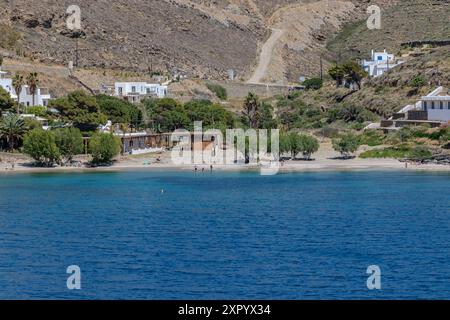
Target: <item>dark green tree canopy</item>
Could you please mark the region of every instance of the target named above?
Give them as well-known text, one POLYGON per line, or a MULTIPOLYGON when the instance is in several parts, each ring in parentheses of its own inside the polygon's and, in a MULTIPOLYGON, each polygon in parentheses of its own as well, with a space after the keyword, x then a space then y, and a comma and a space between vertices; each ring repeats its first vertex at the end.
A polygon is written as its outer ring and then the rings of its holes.
POLYGON ((97 95, 95 98, 102 113, 107 116, 108 120, 110 120, 114 123, 123 123, 130 124, 134 127, 139 127, 142 125, 143 117, 141 110, 135 105, 127 101, 118 98, 105 95, 97 95))
POLYGON ((60 161, 60 153, 58 148, 55 142, 55 136, 53 132, 49 131, 45 131, 41 129, 34 129, 26 134, 24 140, 24 145, 23 149, 25 153, 32 157, 38 165, 43 166, 51 166, 60 161))
POLYGON ((50 101, 49 106, 58 110, 63 121, 73 123, 73 125, 83 131, 93 131, 101 124, 105 124, 108 118, 102 113, 95 97, 89 95, 82 91, 74 91, 65 97, 50 101))
POLYGON ((12 110, 15 105, 15 103, 8 92, 1 87, 0 88, 0 112, 3 111, 7 111, 12 110))

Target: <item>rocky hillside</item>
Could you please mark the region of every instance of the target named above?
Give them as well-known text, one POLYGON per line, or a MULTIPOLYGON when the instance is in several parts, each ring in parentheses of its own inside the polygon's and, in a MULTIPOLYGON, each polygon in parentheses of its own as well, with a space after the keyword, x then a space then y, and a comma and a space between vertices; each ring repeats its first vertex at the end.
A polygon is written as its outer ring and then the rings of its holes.
POLYGON ((391 52, 398 53, 403 42, 430 40, 450 40, 450 0, 402 0, 396 5, 389 7, 383 7, 381 23, 382 28, 378 30, 369 30, 366 26, 366 21, 362 20, 346 24, 342 31, 333 40, 328 43, 327 47, 334 57, 341 60, 359 58, 357 59, 367 58, 370 53, 371 49, 383 50, 385 48, 391 52))
POLYGON ((270 35, 273 28, 283 29, 283 37, 275 45, 265 80, 275 82, 297 79, 300 74, 317 74, 319 63, 317 58, 324 50, 326 41, 347 22, 360 18, 365 15, 365 10, 370 3, 386 5, 394 3, 399 0, 302 0, 150 0, 2 0, 0 4, 0 28, 2 32, 0 44, 14 52, 38 59, 43 62, 65 64, 76 59, 75 49, 78 41, 80 66, 110 69, 121 69, 147 72, 182 73, 203 78, 225 78, 228 69, 235 69, 242 80, 248 79, 257 65, 261 48, 270 35), (71 4, 80 5, 82 17, 82 32, 72 32, 65 27, 66 9, 71 4))

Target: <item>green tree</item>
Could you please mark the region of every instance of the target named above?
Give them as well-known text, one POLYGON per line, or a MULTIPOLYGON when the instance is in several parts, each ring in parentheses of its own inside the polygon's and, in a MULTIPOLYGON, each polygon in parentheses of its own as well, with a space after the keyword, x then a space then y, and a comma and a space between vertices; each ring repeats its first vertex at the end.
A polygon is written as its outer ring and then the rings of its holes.
POLYGON ((143 104, 146 109, 148 118, 149 116, 150 125, 155 131, 160 132, 171 132, 177 129, 189 129, 191 125, 189 119, 186 109, 177 101, 173 99, 169 98, 165 98, 156 100, 152 99, 146 99, 143 104))
POLYGON ((102 113, 95 97, 89 95, 83 91, 79 90, 68 94, 68 96, 50 101, 49 106, 58 110, 63 121, 71 123, 82 131, 95 131, 100 124, 105 124, 108 118, 102 113))
POLYGON ((300 152, 301 152, 301 139, 299 134, 294 132, 292 132, 288 134, 289 144, 292 159, 296 159, 297 154, 300 152))
POLYGON ((279 142, 280 143, 279 148, 280 154, 284 154, 289 152, 291 151, 289 135, 285 133, 280 133, 279 142))
POLYGON ((32 106, 35 106, 35 95, 36 95, 39 84, 39 78, 37 73, 36 72, 32 72, 27 76, 26 81, 30 91, 30 93, 32 96, 32 106))
POLYGON ((38 165, 43 166, 51 166, 60 161, 60 153, 55 141, 55 137, 52 131, 45 131, 41 129, 34 129, 26 134, 24 140, 23 149, 24 153, 29 155, 35 160, 38 165))
POLYGON ((359 91, 361 89, 361 85, 362 79, 368 76, 368 73, 363 69, 361 65, 353 61, 349 61, 343 65, 343 69, 345 76, 345 80, 349 83, 356 83, 358 87, 359 91))
POLYGON ((64 157, 66 162, 72 161, 74 155, 81 154, 83 151, 83 137, 80 130, 76 128, 61 128, 63 129, 58 129, 54 131, 55 137, 55 142, 57 146, 60 151, 61 156, 64 157))
POLYGON ((349 61, 341 65, 335 65, 329 69, 329 74, 336 82, 336 86, 340 86, 344 83, 344 79, 349 85, 355 83, 358 87, 358 89, 361 89, 361 83, 364 78, 368 76, 368 73, 357 63, 353 61, 349 61))
POLYGON ((7 111, 13 109, 14 105, 15 107, 15 103, 14 101, 11 97, 9 93, 0 86, 0 111, 7 111))
POLYGON ((91 153, 93 158, 92 161, 95 164, 109 164, 113 159, 116 156, 120 153, 120 139, 111 134, 103 133, 95 133, 92 137, 89 144, 91 153))
POLYGON ((258 128, 260 123, 261 117, 260 111, 261 107, 261 104, 259 100, 258 96, 252 93, 249 93, 246 98, 245 101, 243 108, 242 114, 245 125, 246 124, 251 128, 258 128))
POLYGON ((126 123, 130 125, 135 128, 139 128, 142 124, 143 120, 143 116, 141 110, 135 105, 127 101, 118 98, 105 95, 98 95, 95 97, 101 112, 110 120, 114 123, 126 123))
POLYGON ((335 64, 330 68, 328 72, 331 78, 336 81, 336 85, 337 87, 342 86, 345 75, 345 73, 342 67, 337 64, 335 64))
POLYGON ((17 114, 19 114, 20 110, 20 94, 22 90, 24 83, 24 79, 22 75, 18 74, 16 74, 13 79, 12 81, 12 85, 16 93, 17 97, 17 114))
POLYGON ((15 150, 13 149, 17 147, 20 140, 23 136, 26 130, 24 122, 19 116, 10 113, 3 117, 0 123, 0 137, 4 138, 7 142, 10 150, 15 150))
POLYGON ((311 155, 319 150, 319 145, 320 147, 319 141, 315 138, 311 136, 307 135, 300 135, 299 137, 300 151, 303 155, 305 159, 309 160, 311 159, 311 155))
POLYGON ((187 113, 187 115, 191 124, 195 121, 202 121, 204 129, 217 129, 224 130, 228 128, 232 128, 235 122, 235 116, 230 112, 223 108, 221 105, 213 103, 208 100, 193 100, 184 104, 184 109, 187 113))
POLYGON ((278 127, 278 123, 276 118, 274 116, 274 109, 272 105, 268 103, 262 103, 261 106, 261 111, 260 113, 261 117, 260 121, 259 128, 264 129, 275 129, 278 127))
POLYGON ((351 133, 349 133, 344 135, 337 139, 333 139, 332 142, 333 149, 341 153, 341 154, 345 159, 349 158, 351 154, 357 151, 360 145, 360 141, 359 137, 351 133))

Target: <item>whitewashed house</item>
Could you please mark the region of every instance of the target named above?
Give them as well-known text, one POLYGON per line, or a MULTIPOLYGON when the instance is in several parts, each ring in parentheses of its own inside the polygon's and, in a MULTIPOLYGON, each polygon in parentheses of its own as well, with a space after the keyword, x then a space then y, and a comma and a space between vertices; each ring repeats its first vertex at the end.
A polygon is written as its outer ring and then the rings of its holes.
MULTIPOLYGON (((33 96, 30 92, 28 85, 24 85, 20 93, 20 103, 25 106, 29 107, 30 106, 47 106, 51 98, 50 94, 46 88, 38 88, 34 96, 34 105, 33 102, 33 96)), ((12 84, 13 80, 11 78, 7 78, 7 73, 0 70, 0 86, 9 93, 13 100, 17 101, 18 97, 12 84)))
POLYGON ((371 55, 371 60, 363 60, 362 63, 364 70, 368 72, 370 77, 375 77, 380 76, 389 70, 405 62, 404 61, 396 60, 395 54, 390 54, 385 50, 382 52, 376 52, 375 53, 373 49, 371 55))
POLYGON ((142 98, 153 96, 155 97, 162 98, 166 97, 168 93, 168 85, 153 84, 149 84, 145 82, 115 82, 115 96, 120 97, 124 99, 133 103, 140 102, 142 98))
POLYGON ((428 120, 433 121, 450 122, 450 93, 449 89, 443 87, 439 87, 428 95, 421 98, 421 103, 420 103, 422 111, 426 111, 428 115, 428 120))
POLYGON ((12 80, 11 78, 7 78, 7 73, 3 71, 0 70, 0 87, 1 87, 9 93, 12 99, 17 100, 17 96, 15 93, 15 91, 12 85, 12 80))
POLYGON ((19 100, 21 104, 27 107, 34 106, 42 106, 47 107, 50 100, 51 100, 51 96, 47 88, 37 88, 37 90, 34 96, 34 104, 33 101, 33 96, 30 92, 29 86, 28 85, 24 85, 20 94, 20 100, 19 100))

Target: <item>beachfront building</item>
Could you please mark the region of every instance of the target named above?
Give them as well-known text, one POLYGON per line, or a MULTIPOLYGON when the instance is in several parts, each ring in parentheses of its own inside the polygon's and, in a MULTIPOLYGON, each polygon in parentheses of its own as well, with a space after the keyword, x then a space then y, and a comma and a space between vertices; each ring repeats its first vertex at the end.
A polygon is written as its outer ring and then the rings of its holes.
POLYGON ((398 130, 405 126, 412 125, 421 125, 425 124, 434 128, 450 123, 450 89, 443 87, 439 87, 427 95, 423 97, 415 104, 406 106, 396 113, 389 119, 383 120, 379 123, 373 123, 366 127, 366 129, 380 129, 385 131, 398 130))
POLYGON ((365 71, 367 71, 370 77, 376 77, 380 76, 389 70, 405 62, 403 61, 397 60, 394 54, 390 54, 385 50, 382 52, 376 52, 372 49, 371 56, 371 60, 362 60, 362 65, 365 71))
MULTIPOLYGON (((19 100, 21 104, 27 107, 32 106, 48 106, 51 96, 47 88, 37 88, 36 92, 33 97, 31 93, 28 85, 24 85, 20 93, 19 100)), ((18 100, 17 94, 13 86, 13 80, 7 76, 6 72, 0 70, 0 86, 9 93, 12 99, 16 101, 18 100)))
POLYGON ((141 101, 144 97, 152 97, 163 98, 167 96, 168 92, 168 85, 151 84, 144 82, 116 82, 114 87, 114 95, 121 98, 133 103, 137 103, 141 101))
POLYGON ((121 139, 121 153, 124 154, 136 155, 139 154, 156 153, 163 152, 167 148, 171 148, 173 145, 170 138, 171 136, 170 134, 166 134, 148 133, 144 131, 143 132, 125 133, 115 133, 113 134, 121 139))
POLYGON ((450 90, 444 87, 440 87, 435 90, 426 96, 422 97, 421 102, 421 110, 427 113, 427 119, 430 121, 435 121, 450 122, 450 90))

